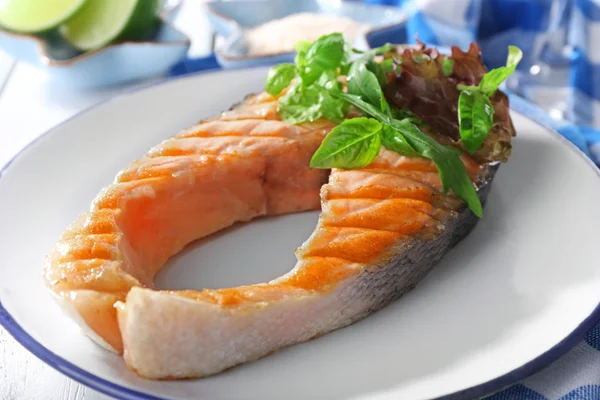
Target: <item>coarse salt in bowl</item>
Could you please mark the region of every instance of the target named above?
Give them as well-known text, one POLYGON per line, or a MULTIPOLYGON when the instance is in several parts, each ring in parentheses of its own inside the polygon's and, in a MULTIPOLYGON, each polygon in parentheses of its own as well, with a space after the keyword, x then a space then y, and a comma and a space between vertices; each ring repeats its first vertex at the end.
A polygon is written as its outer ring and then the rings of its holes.
POLYGON ((276 64, 284 62, 293 62, 295 54, 294 45, 298 40, 313 41, 324 34, 342 31, 346 40, 359 49, 364 50, 370 47, 371 37, 379 39, 383 36, 396 38, 402 23, 406 21, 410 12, 407 8, 401 8, 375 5, 339 0, 230 0, 228 1, 209 1, 205 4, 207 15, 217 34, 215 45, 215 55, 220 65, 225 68, 234 68, 276 64))

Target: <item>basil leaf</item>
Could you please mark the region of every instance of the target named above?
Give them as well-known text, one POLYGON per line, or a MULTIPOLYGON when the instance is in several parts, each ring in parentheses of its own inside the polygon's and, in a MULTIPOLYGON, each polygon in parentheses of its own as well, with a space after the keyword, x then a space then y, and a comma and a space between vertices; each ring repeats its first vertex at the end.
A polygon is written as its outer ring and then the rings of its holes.
POLYGON ((445 58, 443 61, 442 68, 444 75, 447 77, 451 75, 453 71, 454 61, 454 60, 449 58, 445 58))
POLYGON ((518 47, 514 46, 510 45, 512 46, 508 46, 508 53, 506 66, 509 67, 516 67, 522 59, 523 55, 522 51, 518 47))
POLYGON ((384 60, 382 64, 375 62, 374 58, 376 54, 387 51, 393 46, 388 44, 381 47, 370 50, 366 52, 353 63, 348 73, 347 77, 348 93, 357 95, 364 99, 369 103, 381 109, 388 114, 390 113, 389 108, 382 91, 381 87, 386 81, 385 69, 393 68, 393 59, 384 60))
POLYGON ((339 80, 337 74, 333 71, 325 71, 320 77, 316 83, 317 85, 322 87, 328 90, 341 90, 343 86, 339 80))
POLYGON ((387 78, 382 64, 378 63, 372 58, 365 64, 367 69, 373 73, 376 77, 379 84, 381 86, 385 85, 387 78))
POLYGON ((344 100, 352 105, 356 107, 364 113, 373 117, 385 124, 389 124, 392 120, 392 117, 387 114, 383 112, 375 106, 361 99, 359 96, 347 93, 341 92, 335 92, 331 94, 337 98, 344 100))
POLYGON ((312 44, 312 42, 305 40, 300 40, 296 42, 294 46, 295 50, 300 53, 301 52, 306 53, 312 44))
POLYGON ((310 88, 302 88, 302 84, 298 80, 284 96, 279 99, 279 114, 283 121, 293 124, 296 124, 308 121, 314 121, 320 117, 319 109, 317 104, 319 95, 318 91, 313 90, 310 88))
MULTIPOLYGON (((376 77, 381 87, 386 83, 385 67, 386 68, 385 64, 388 60, 384 60, 381 64, 376 62, 374 58, 377 54, 384 53, 388 51, 394 47, 389 43, 383 46, 369 50, 363 53, 359 58, 355 60, 352 64, 356 68, 361 65, 365 65, 367 69, 373 73, 376 77)), ((351 73, 350 71, 347 74, 349 77, 351 73)))
MULTIPOLYGON (((288 123, 297 124, 322 118, 341 124, 349 106, 343 100, 333 98, 328 91, 341 90, 342 86, 338 79, 339 74, 338 70, 346 63, 350 51, 341 34, 335 32, 334 34, 322 36, 314 42, 301 41, 296 43, 297 54, 295 59, 296 69, 296 82, 286 95, 279 99, 279 112, 282 119, 288 123)), ((267 86, 267 91, 277 92, 279 82, 275 82, 276 71, 273 71, 273 87, 267 86)), ((288 76, 282 73, 281 80, 286 81, 288 76)), ((288 73, 287 67, 283 70, 288 73)))
POLYGON ((403 135, 408 143, 421 155, 432 160, 435 164, 441 180, 444 193, 450 188, 457 196, 463 200, 476 216, 482 217, 483 213, 483 209, 480 200, 468 175, 465 167, 459 156, 460 152, 451 147, 442 145, 429 136, 420 131, 416 126, 406 121, 393 121, 391 126, 403 135))
POLYGON ((415 124, 419 126, 420 125, 425 125, 424 121, 423 121, 413 113, 409 110, 405 108, 400 109, 398 108, 392 107, 391 110, 391 114, 394 119, 402 120, 407 118, 410 122, 415 124))
POLYGON ((321 145, 314 154, 310 163, 310 167, 327 169, 334 168, 352 169, 365 167, 373 161, 379 152, 381 145, 381 135, 382 126, 377 120, 363 117, 346 120, 341 124, 336 127, 326 136, 321 145))
POLYGON ((382 145, 387 149, 395 152, 401 155, 411 157, 418 157, 419 155, 406 141, 402 135, 392 127, 388 125, 382 125, 382 145))
POLYGON ((384 73, 388 73, 394 71, 394 61, 391 59, 387 59, 383 61, 382 61, 380 65, 384 73))
POLYGON ((340 99, 333 98, 327 91, 335 90, 339 91, 343 88, 337 78, 342 70, 349 76, 353 65, 360 77, 361 81, 367 85, 362 89, 367 90, 372 101, 389 113, 389 107, 386 102, 379 86, 385 82, 386 77, 382 66, 374 61, 374 56, 379 52, 387 51, 393 46, 387 45, 363 53, 358 62, 350 63, 352 51, 351 47, 345 44, 342 34, 337 33, 323 36, 313 43, 301 41, 296 44, 297 55, 295 59, 296 69, 296 75, 292 77, 292 68, 280 66, 281 70, 273 70, 268 78, 266 89, 268 93, 280 93, 285 87, 284 83, 289 84, 292 79, 296 77, 296 83, 285 96, 279 100, 279 109, 282 119, 287 122, 295 124, 308 121, 313 121, 322 117, 338 123, 342 121, 348 109, 348 104, 340 99), (327 89, 322 91, 319 86, 327 89))
POLYGON ((299 68, 299 74, 305 86, 310 85, 319 79, 320 75, 327 70, 333 70, 340 67, 345 57, 345 42, 342 33, 333 33, 333 34, 322 36, 305 49, 305 44, 299 45, 300 49, 296 57, 296 63, 299 68))
POLYGON ((459 156, 460 152, 451 147, 442 145, 426 134, 408 120, 397 121, 372 105, 364 101, 358 96, 341 92, 334 92, 334 97, 343 99, 381 122, 394 128, 417 153, 433 161, 437 167, 441 180, 444 193, 451 188, 455 194, 465 202, 475 215, 481 217, 483 212, 481 204, 473 185, 468 176, 466 169, 459 156))
POLYGON ((352 60, 351 59, 353 56, 352 48, 348 46, 347 45, 345 52, 342 62, 340 63, 339 70, 339 75, 348 75, 349 71, 350 68, 352 64, 352 60))
POLYGON ((463 90, 472 91, 478 91, 480 90, 479 86, 472 86, 468 85, 458 84, 457 87, 457 89, 463 91, 463 90))
POLYGON ((297 67, 299 71, 301 71, 305 68, 306 62, 306 54, 307 48, 302 48, 302 46, 297 46, 297 53, 294 59, 294 62, 297 67))
POLYGON ((348 93, 359 96, 369 103, 373 105, 381 108, 385 100, 378 80, 374 73, 367 69, 366 64, 355 62, 351 67, 347 79, 348 93))
POLYGON ((460 94, 458 102, 459 128, 460 135, 466 150, 471 154, 475 153, 484 141, 488 134, 493 124, 494 109, 488 96, 480 91, 463 90, 460 94))
POLYGON ((523 55, 521 50, 517 47, 513 46, 509 46, 509 51, 506 66, 494 69, 485 74, 477 87, 463 85, 461 84, 457 85, 457 89, 461 90, 458 103, 459 132, 465 148, 470 154, 475 153, 485 140, 493 124, 494 109, 489 98, 495 93, 501 83, 514 72, 523 55))
POLYGON ((319 97, 319 103, 320 115, 324 118, 335 123, 341 123, 344 119, 348 110, 348 106, 345 102, 331 96, 330 92, 322 91, 321 89, 319 97))
POLYGON ((279 99, 279 114, 283 121, 293 124, 297 124, 305 122, 311 122, 321 118, 325 118, 333 122, 338 123, 343 121, 347 108, 345 102, 331 96, 330 92, 317 86, 304 87, 300 82, 296 82, 288 92, 284 96, 279 99))
POLYGON ((345 42, 342 33, 333 33, 333 34, 322 36, 313 43, 308 49, 306 55, 306 59, 308 63, 315 67, 319 67, 324 70, 337 68, 340 64, 345 54, 345 42))
POLYGON ((492 96, 502 82, 507 78, 514 72, 514 68, 504 67, 499 67, 501 68, 494 69, 485 74, 480 82, 479 87, 484 94, 488 96, 492 96))
POLYGON ((294 64, 287 63, 283 63, 278 65, 271 68, 268 73, 266 78, 265 87, 266 92, 273 96, 276 96, 280 94, 282 90, 289 86, 292 80, 296 74, 296 68, 294 64))
POLYGON ((348 62, 345 62, 341 64, 340 69, 340 75, 343 75, 347 76, 351 67, 352 63, 348 62))
POLYGON ((523 55, 522 51, 517 46, 509 46, 509 53, 507 59, 506 67, 500 67, 492 70, 485 74, 479 84, 479 87, 482 92, 488 96, 490 96, 498 89, 499 85, 511 75, 515 70, 523 55))
POLYGON ((310 67, 306 67, 301 71, 300 72, 300 82, 305 86, 309 86, 313 84, 313 83, 317 81, 323 72, 322 70, 318 69, 314 69, 310 67))

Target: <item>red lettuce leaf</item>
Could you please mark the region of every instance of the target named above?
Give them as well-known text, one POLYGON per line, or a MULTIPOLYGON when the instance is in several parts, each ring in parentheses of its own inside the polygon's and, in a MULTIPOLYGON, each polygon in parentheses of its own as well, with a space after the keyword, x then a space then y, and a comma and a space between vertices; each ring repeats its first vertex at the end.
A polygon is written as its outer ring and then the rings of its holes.
MULTIPOLYGON (((388 73, 389 81, 384 87, 384 93, 391 106, 398 108, 407 108, 427 125, 426 130, 440 142, 462 149, 459 131, 457 108, 460 91, 456 88, 456 84, 477 85, 487 71, 482 61, 479 47, 473 42, 466 53, 454 46, 450 57, 453 61, 452 73, 448 76, 444 75, 443 64, 446 57, 433 48, 427 48, 420 42, 413 48, 398 48, 384 57, 402 58, 402 70, 400 74, 388 73)), ((507 96, 499 90, 490 98, 495 111, 493 125, 485 141, 473 156, 479 162, 507 161, 511 152, 511 137, 516 134, 509 113, 509 102, 507 96)))

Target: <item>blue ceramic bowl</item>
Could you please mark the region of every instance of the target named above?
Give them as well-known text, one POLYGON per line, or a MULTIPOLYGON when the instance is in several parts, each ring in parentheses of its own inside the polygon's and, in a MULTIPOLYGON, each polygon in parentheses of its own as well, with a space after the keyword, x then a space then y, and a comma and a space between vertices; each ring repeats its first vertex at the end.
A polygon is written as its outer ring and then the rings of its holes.
POLYGON ((406 21, 410 11, 406 8, 379 6, 340 0, 230 0, 228 1, 210 1, 206 3, 207 14, 218 36, 216 43, 220 43, 215 50, 216 57, 221 66, 225 68, 235 68, 289 62, 293 61, 295 52, 288 52, 265 55, 247 55, 248 47, 245 38, 245 33, 247 29, 293 14, 303 12, 321 13, 347 17, 367 25, 371 28, 354 43, 355 47, 364 49, 382 44, 389 38, 397 37, 396 33, 402 29, 401 24, 406 21))
POLYGON ((164 75, 169 69, 186 55, 190 46, 190 39, 169 24, 163 14, 150 41, 126 41, 113 44, 98 50, 82 53, 68 46, 56 32, 40 35, 19 34, 0 30, 0 48, 15 59, 33 64, 45 68, 54 78, 65 84, 80 87, 95 87, 113 85, 153 76, 164 75))

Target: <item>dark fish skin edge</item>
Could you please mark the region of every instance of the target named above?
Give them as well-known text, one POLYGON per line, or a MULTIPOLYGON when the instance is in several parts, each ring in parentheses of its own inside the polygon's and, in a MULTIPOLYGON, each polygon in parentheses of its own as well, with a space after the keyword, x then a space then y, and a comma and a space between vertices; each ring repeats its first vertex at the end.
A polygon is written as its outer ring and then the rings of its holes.
MULTIPOLYGON (((387 263, 372 269, 363 271, 359 280, 365 281, 363 294, 372 304, 366 312, 353 318, 353 323, 382 308, 401 297, 417 286, 450 249, 452 248, 468 235, 479 221, 478 217, 469 209, 465 206, 458 212, 457 216, 447 221, 443 230, 435 239, 414 238, 407 244, 407 248, 387 263)), ((493 179, 501 163, 489 164, 487 172, 479 184, 477 189, 478 197, 484 207, 492 185, 493 179)))

